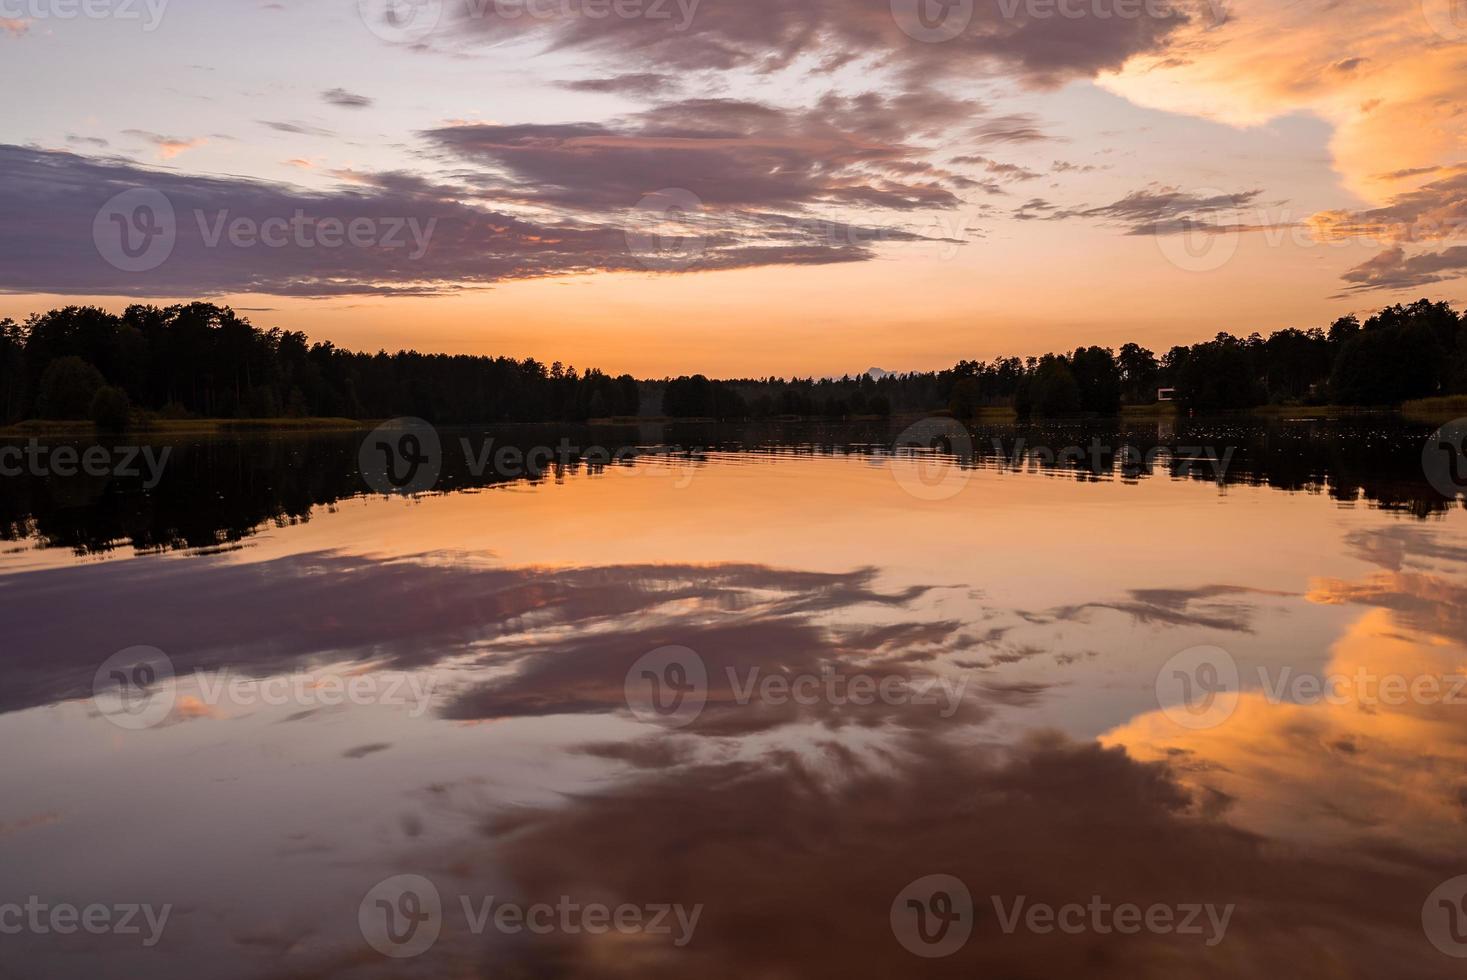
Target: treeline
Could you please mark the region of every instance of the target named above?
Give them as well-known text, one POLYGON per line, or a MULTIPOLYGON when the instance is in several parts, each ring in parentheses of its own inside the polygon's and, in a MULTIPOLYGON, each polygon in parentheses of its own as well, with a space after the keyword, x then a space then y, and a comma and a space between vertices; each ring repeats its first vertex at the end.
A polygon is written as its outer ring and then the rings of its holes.
POLYGON ((1244 338, 1221 332, 1211 340, 1188 346, 1176 346, 1161 355, 1132 342, 1117 350, 1093 346, 1040 357, 1005 357, 990 361, 961 361, 949 370, 874 377, 711 381, 700 375, 667 383, 663 412, 669 416, 756 417, 786 415, 839 417, 946 410, 967 419, 987 407, 1012 407, 1020 417, 1112 416, 1124 406, 1156 403, 1160 389, 1171 389, 1180 408, 1200 412, 1240 410, 1267 404, 1394 406, 1411 399, 1467 392, 1467 316, 1458 315, 1448 303, 1425 300, 1386 308, 1362 323, 1354 315, 1338 319, 1327 328, 1284 329, 1265 337, 1256 332, 1244 338))
POLYGON ((416 415, 434 422, 560 421, 639 414, 639 388, 632 376, 613 378, 600 372, 503 357, 430 354, 408 351, 370 354, 345 351, 328 342, 310 344, 303 332, 258 329, 229 309, 206 303, 161 307, 134 305, 118 316, 96 307, 69 307, 29 317, 23 325, 0 320, 0 414, 7 423, 27 418, 88 419, 113 427, 140 410, 166 417, 264 418, 283 417, 385 418, 416 415))
POLYGON ((345 351, 328 342, 310 343, 302 332, 257 328, 229 309, 204 302, 165 307, 134 305, 118 316, 96 307, 69 307, 31 316, 22 324, 0 319, 0 417, 6 424, 28 418, 91 419, 106 427, 120 427, 139 416, 240 418, 301 417, 387 418, 411 414, 435 422, 571 421, 644 415, 686 418, 858 417, 948 410, 965 419, 988 407, 1012 407, 1021 417, 1112 416, 1124 405, 1150 405, 1168 387, 1181 408, 1201 412, 1244 409, 1270 403, 1385 406, 1434 395, 1467 393, 1467 320, 1448 304, 1423 301, 1386 308, 1364 322, 1344 317, 1325 328, 1280 330, 1269 336, 1219 334, 1211 340, 1157 354, 1133 342, 1116 349, 1093 346, 1037 357, 960 362, 948 370, 873 377, 711 380, 703 375, 651 382, 506 357, 345 351))

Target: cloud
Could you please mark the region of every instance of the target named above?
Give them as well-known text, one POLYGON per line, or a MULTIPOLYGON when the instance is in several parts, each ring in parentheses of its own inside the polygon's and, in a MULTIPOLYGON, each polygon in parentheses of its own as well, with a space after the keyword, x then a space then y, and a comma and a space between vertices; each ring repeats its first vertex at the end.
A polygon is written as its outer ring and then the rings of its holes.
POLYGON ((1364 210, 1331 210, 1318 213, 1307 219, 1311 234, 1325 242, 1356 240, 1388 244, 1379 254, 1341 274, 1350 292, 1414 288, 1467 276, 1467 245, 1456 244, 1437 251, 1414 251, 1407 246, 1431 242, 1460 242, 1467 238, 1467 166, 1459 165, 1423 167, 1379 175, 1378 179, 1396 181, 1425 176, 1436 177, 1423 185, 1391 196, 1383 206, 1364 210))
POLYGON ((335 137, 335 133, 327 129, 308 124, 295 122, 259 120, 261 124, 279 132, 297 135, 305 135, 321 137, 335 137))
POLYGON ((1016 164, 1002 163, 980 155, 967 155, 954 158, 949 162, 955 165, 967 165, 982 166, 987 173, 994 175, 996 180, 1005 181, 1026 181, 1036 179, 1043 175, 1028 168, 1016 164))
POLYGON ((566 4, 533 18, 509 4, 519 16, 499 16, 500 7, 466 0, 452 6, 427 45, 452 46, 482 42, 531 41, 551 49, 581 51, 612 63, 684 70, 778 70, 803 59, 825 72, 862 60, 893 68, 908 79, 971 78, 976 74, 1013 74, 1035 86, 1053 86, 1120 66, 1137 53, 1163 48, 1168 37, 1190 21, 1203 4, 1128 3, 1123 0, 1100 0, 1075 6, 1078 16, 1060 16, 1056 10, 1004 0, 980 0, 946 9, 942 43, 917 40, 923 29, 915 5, 908 11, 888 0, 749 0, 739 3, 645 4, 641 16, 603 17, 580 16, 579 4, 566 4))
POLYGON ((642 72, 621 74, 609 77, 583 79, 562 82, 560 86, 570 91, 618 94, 636 96, 649 96, 677 89, 681 84, 675 76, 659 73, 642 72))
POLYGON ((357 109, 370 107, 373 103, 372 99, 366 96, 355 94, 341 88, 333 88, 322 93, 323 100, 330 104, 345 108, 357 109))
POLYGON ((1374 175, 1372 179, 1379 181, 1396 181, 1418 176, 1422 176, 1440 172, 1443 168, 1439 166, 1420 167, 1401 169, 1386 173, 1374 175))
POLYGON ((869 94, 847 99, 829 94, 810 110, 786 110, 760 103, 729 99, 694 99, 662 104, 621 120, 604 123, 460 125, 431 130, 424 136, 454 157, 483 165, 500 175, 486 177, 486 186, 535 201, 585 209, 625 207, 657 188, 683 188, 711 208, 747 207, 797 209, 815 205, 857 206, 905 210, 953 207, 960 203, 949 174, 921 161, 926 151, 904 141, 937 131, 976 110, 978 104, 920 91, 890 98, 869 94), (927 175, 927 180, 908 179, 915 172, 927 175))
POLYGON ((1426 252, 1408 256, 1404 248, 1397 246, 1383 251, 1374 257, 1346 271, 1341 277, 1350 285, 1350 291, 1368 291, 1412 288, 1455 279, 1467 274, 1467 246, 1454 246, 1439 252, 1426 252))
POLYGON ((1265 221, 1247 222, 1239 214, 1240 209, 1257 205, 1262 191, 1258 189, 1230 193, 1209 191, 1195 192, 1167 186, 1151 185, 1104 206, 1060 209, 1044 201, 1032 200, 1017 210, 1015 217, 1026 219, 1065 220, 1075 218, 1093 219, 1125 226, 1127 235, 1167 235, 1189 233, 1233 233, 1277 227, 1265 221))
POLYGON ((1330 210, 1313 215, 1308 222, 1313 234, 1322 240, 1335 241, 1358 238, 1387 242, 1421 242, 1460 238, 1467 229, 1467 166, 1457 165, 1452 167, 1432 167, 1381 175, 1382 180, 1401 180, 1413 175, 1446 174, 1419 187, 1390 197, 1386 206, 1363 210, 1330 210))
POLYGON ((981 144, 1020 144, 1049 141, 1054 138, 1044 133, 1037 124, 1037 118, 1031 114, 1012 114, 985 121, 978 125, 974 131, 975 140, 981 144))
MULTIPOLYGON (((154 297, 192 297, 251 292, 291 296, 422 295, 527 278, 662 268, 657 214, 637 211, 632 185, 620 185, 629 196, 618 200, 606 183, 591 182, 589 198, 566 189, 564 199, 599 210, 569 209, 532 218, 497 207, 483 189, 441 186, 413 173, 353 174, 353 188, 321 191, 241 178, 205 177, 145 169, 124 161, 0 145, 0 208, 13 219, 0 226, 0 289, 17 292, 154 297), (129 214, 98 218, 114 196, 141 187, 165 198, 176 237, 170 250, 146 271, 126 272, 103 257, 99 241, 119 251, 129 214), (261 230, 270 221, 273 246, 255 237, 236 239, 228 231, 238 223, 261 230), (343 230, 355 224, 363 232, 356 245, 338 235, 318 242, 322 222, 343 230), (299 216, 310 232, 299 236, 285 227, 299 216)), ((880 240, 934 240, 918 232, 752 213, 694 216, 697 248, 670 271, 690 272, 784 264, 819 264, 868 260, 880 240)), ((846 199, 857 201, 865 190, 904 204, 923 189, 846 186, 846 199)), ((952 195, 933 189, 931 196, 945 203, 952 195)))
POLYGON ((123 131, 128 135, 137 137, 156 146, 162 159, 171 159, 189 150, 205 144, 207 140, 203 138, 180 139, 138 129, 131 129, 123 131))
POLYGON ((1347 189, 1374 203, 1395 192, 1389 185, 1411 171, 1421 175, 1457 157, 1467 131, 1460 79, 1467 73, 1467 50, 1453 26, 1450 0, 1399 3, 1394 0, 1360 0, 1347 4, 1324 0, 1278 3, 1273 0, 1229 0, 1227 21, 1213 24, 1197 19, 1172 33, 1164 50, 1140 53, 1116 72, 1101 74, 1100 84, 1140 105, 1208 118, 1236 126, 1258 125, 1294 113, 1309 112, 1334 126, 1329 148, 1347 189))

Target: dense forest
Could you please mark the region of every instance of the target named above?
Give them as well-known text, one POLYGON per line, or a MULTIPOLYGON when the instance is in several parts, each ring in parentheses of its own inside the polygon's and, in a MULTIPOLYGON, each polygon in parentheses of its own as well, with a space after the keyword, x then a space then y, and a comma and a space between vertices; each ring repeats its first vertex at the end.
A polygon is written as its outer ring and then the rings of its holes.
POLYGON ((1114 349, 1094 346, 1036 357, 961 362, 944 371, 838 378, 710 380, 703 375, 650 381, 509 357, 345 351, 328 342, 310 343, 302 332, 258 328, 230 309, 203 302, 161 308, 134 304, 118 316, 96 307, 69 307, 31 316, 22 324, 0 319, 0 421, 92 419, 105 428, 119 428, 140 418, 421 417, 433 422, 567 421, 645 415, 685 418, 850 417, 947 410, 966 419, 986 407, 1013 407, 1021 417, 1112 416, 1124 405, 1153 404, 1161 388, 1172 388, 1180 408, 1201 412, 1239 410, 1270 403, 1383 406, 1434 395, 1467 393, 1467 320, 1446 303, 1423 301, 1388 307, 1365 321, 1345 316, 1326 328, 1280 330, 1267 337, 1226 334, 1160 355, 1133 342, 1114 349))

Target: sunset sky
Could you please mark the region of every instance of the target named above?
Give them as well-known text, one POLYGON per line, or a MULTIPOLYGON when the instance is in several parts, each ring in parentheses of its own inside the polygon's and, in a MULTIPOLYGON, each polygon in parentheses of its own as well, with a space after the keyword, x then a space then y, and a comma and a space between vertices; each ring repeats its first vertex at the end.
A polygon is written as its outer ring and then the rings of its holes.
POLYGON ((1467 217, 1467 4, 1459 0, 1173 0, 279 0, 0 0, 0 69, 11 96, 0 136, 0 313, 17 318, 58 305, 213 298, 253 319, 352 347, 509 354, 650 376, 697 372, 726 376, 940 368, 959 360, 1135 340, 1159 350, 1213 335, 1312 326, 1405 299, 1467 300, 1467 244, 1455 225, 1467 217), (331 222, 356 231, 329 245, 331 222))

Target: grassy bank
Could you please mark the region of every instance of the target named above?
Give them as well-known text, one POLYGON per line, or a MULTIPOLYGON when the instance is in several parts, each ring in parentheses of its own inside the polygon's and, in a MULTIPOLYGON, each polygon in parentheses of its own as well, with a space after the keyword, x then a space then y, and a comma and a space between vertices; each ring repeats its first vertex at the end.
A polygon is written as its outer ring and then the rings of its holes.
POLYGON ((1150 404, 1122 405, 1119 417, 1126 419, 1141 418, 1171 418, 1176 416, 1179 408, 1175 402, 1157 402, 1150 404))
POLYGON ((1404 417, 1417 421, 1440 423, 1467 416, 1467 395, 1455 395, 1408 401, 1401 406, 1401 413, 1404 417))
MULTIPOLYGON (((370 429, 379 423, 342 418, 276 418, 272 419, 158 419, 141 422, 129 428, 128 433, 150 436, 198 435, 266 432, 336 431, 370 429)), ((0 427, 0 437, 90 437, 98 434, 96 426, 88 421, 28 420, 8 427, 0 427)))

